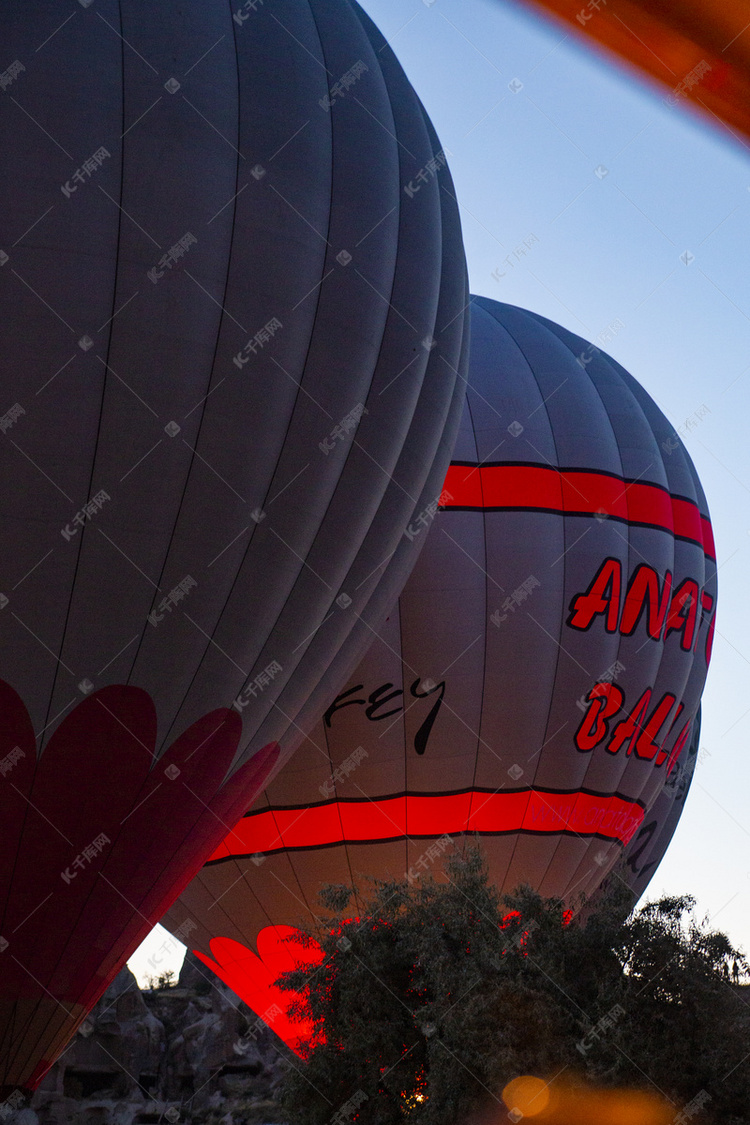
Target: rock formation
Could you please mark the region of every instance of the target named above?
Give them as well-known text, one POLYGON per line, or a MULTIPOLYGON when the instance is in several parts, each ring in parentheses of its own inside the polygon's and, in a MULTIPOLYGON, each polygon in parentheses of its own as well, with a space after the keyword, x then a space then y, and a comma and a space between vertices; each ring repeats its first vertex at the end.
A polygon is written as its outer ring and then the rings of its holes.
POLYGON ((188 953, 177 984, 142 991, 128 968, 123 969, 79 1030, 75 1038, 41 1084, 29 1105, 4 1118, 4 1125, 146 1125, 162 1122, 172 1125, 276 1125, 284 1121, 274 1096, 282 1077, 288 1051, 270 1030, 257 1028, 257 1017, 225 986, 211 975, 197 959, 188 953))

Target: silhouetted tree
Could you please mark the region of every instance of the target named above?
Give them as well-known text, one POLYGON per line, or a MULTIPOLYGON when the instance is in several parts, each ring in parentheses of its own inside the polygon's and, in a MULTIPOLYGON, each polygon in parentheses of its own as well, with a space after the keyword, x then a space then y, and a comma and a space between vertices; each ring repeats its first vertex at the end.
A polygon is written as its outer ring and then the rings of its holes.
MULTIPOLYGON (((342 1125, 397 1125, 407 1113, 415 1125, 456 1125, 499 1096, 508 1081, 523 1074, 656 1090, 673 1103, 676 1123, 750 1124, 750 1025, 748 999, 734 981, 747 970, 744 957, 724 935, 695 920, 690 896, 664 898, 627 915, 627 892, 611 891, 583 921, 570 919, 560 900, 544 899, 526 887, 502 900, 490 882, 480 850, 472 844, 446 861, 443 880, 373 881, 360 918, 351 918, 352 887, 326 887, 320 898, 330 918, 315 937, 327 955, 322 965, 285 974, 281 986, 299 993, 294 1010, 314 1019, 315 1032, 306 1061, 288 1071, 282 1101, 294 1125, 342 1125)), ((508 1120, 503 1103, 498 1121, 508 1120)))

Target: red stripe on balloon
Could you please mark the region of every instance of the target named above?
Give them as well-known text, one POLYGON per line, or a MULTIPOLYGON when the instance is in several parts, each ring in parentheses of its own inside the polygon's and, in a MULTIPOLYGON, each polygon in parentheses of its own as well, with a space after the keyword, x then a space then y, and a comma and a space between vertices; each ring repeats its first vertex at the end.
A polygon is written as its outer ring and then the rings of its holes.
POLYGON ((689 499, 671 494, 660 486, 588 470, 560 469, 536 464, 510 465, 483 465, 455 463, 449 467, 440 504, 447 509, 510 510, 557 512, 562 514, 612 517, 624 522, 655 527, 701 546, 709 558, 715 559, 715 550, 710 520, 702 515, 697 505, 689 499))
POLYGON ((236 856, 325 847, 343 843, 375 843, 414 837, 426 838, 465 833, 498 835, 516 832, 594 836, 627 843, 643 820, 645 810, 637 801, 615 795, 604 795, 582 791, 527 790, 491 792, 472 790, 442 794, 402 794, 370 800, 356 799, 324 802, 302 807, 265 808, 248 814, 223 841, 208 862, 215 862, 236 856))

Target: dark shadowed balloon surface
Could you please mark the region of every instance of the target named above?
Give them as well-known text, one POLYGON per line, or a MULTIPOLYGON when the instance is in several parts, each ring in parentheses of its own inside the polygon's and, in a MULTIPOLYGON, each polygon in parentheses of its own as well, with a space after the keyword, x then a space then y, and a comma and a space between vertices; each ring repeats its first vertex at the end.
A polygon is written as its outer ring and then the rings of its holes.
POLYGON ((0 976, 0 1085, 32 1085, 75 1022, 224 833, 239 792, 246 808, 260 782, 295 748, 301 709, 328 705, 317 686, 343 645, 352 668, 372 636, 360 618, 369 605, 395 599, 421 546, 402 532, 441 489, 462 407, 468 312, 461 233, 445 153, 394 55, 362 10, 347 0, 289 0, 233 7, 218 0, 103 0, 68 7, 42 0, 32 6, 4 5, 0 30, 6 60, 0 120, 0 347, 5 375, 0 418, 0 677, 9 692, 0 796, 3 834, 0 930, 4 969, 0 976), (164 757, 198 733, 190 769, 164 757), (255 769, 220 788, 225 774, 257 759, 255 769), (151 888, 134 878, 136 870, 151 872, 151 888), (74 727, 81 756, 69 751, 74 727), (207 775, 189 780, 200 761, 207 775))

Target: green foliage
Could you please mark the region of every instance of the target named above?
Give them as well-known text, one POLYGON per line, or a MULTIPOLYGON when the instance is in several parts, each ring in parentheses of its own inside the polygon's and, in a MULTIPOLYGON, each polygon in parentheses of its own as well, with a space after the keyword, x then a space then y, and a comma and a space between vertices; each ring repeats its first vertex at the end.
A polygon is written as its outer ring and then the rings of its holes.
POLYGON ((692 1119, 731 1125, 750 1124, 750 1024, 748 1000, 733 981, 747 972, 744 958, 723 935, 694 920, 691 897, 666 898, 627 916, 627 892, 610 891, 594 912, 568 924, 561 901, 543 899, 527 887, 501 901, 478 848, 470 845, 447 860, 442 881, 373 881, 362 918, 351 918, 352 887, 326 887, 320 898, 330 917, 315 936, 327 955, 322 965, 285 974, 280 986, 298 993, 297 1015, 312 1018, 317 1029, 306 1061, 287 1072, 282 1102, 293 1125, 356 1121, 356 1125, 401 1125, 407 1113, 414 1125, 456 1125, 489 1101, 505 1121, 507 1110, 495 1103, 506 1083, 521 1073, 659 1090, 675 1103, 675 1115, 703 1092, 704 1110, 692 1119))

